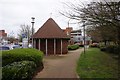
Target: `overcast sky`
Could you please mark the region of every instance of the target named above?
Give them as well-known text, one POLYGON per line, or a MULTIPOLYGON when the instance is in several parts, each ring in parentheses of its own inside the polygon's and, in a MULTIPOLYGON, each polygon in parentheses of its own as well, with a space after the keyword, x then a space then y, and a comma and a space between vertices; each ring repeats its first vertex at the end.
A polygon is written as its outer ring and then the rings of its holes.
MULTIPOLYGON (((48 18, 52 17, 62 29, 65 29, 67 27, 67 23, 69 19, 68 19, 63 16, 59 14, 59 9, 62 9, 63 7, 62 1, 63 2, 74 1, 76 0, 0 0, 0 11, 1 9, 0 16, 0 30, 3 29, 10 35, 17 36, 18 31, 19 31, 21 23, 22 24, 31 25, 31 17, 35 17, 35 26, 34 26, 36 31, 43 25, 48 18), (51 14, 52 12, 52 16, 51 14)), ((79 29, 79 26, 74 24, 73 26, 73 24, 69 25, 74 27, 74 29, 79 29)), ((82 0, 80 1, 87 2, 91 0, 89 0, 82 0)))

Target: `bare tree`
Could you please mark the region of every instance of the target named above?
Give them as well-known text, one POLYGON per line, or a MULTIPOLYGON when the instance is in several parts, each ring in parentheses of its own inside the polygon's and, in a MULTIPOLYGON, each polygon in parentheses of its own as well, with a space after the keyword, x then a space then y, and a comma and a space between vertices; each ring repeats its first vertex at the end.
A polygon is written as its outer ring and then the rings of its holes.
POLYGON ((21 25, 19 30, 19 34, 18 35, 21 42, 22 40, 23 35, 22 37, 23 33, 25 36, 24 37, 28 38, 28 42, 29 42, 32 34, 32 31, 31 26, 27 25, 23 24, 25 25, 21 25))
POLYGON ((9 36, 8 35, 7 40, 11 42, 9 43, 12 43, 16 40, 15 37, 11 36, 9 36))
MULTIPOLYGON (((111 2, 113 1, 108 2, 104 0, 104 2, 92 2, 88 4, 83 4, 83 3, 78 4, 74 4, 70 3, 66 4, 65 5, 69 8, 68 11, 63 12, 65 11, 63 11, 59 13, 69 18, 75 19, 79 21, 80 22, 85 21, 86 23, 87 28, 90 33, 90 30, 93 34, 93 31, 96 35, 99 35, 102 39, 103 40, 111 40, 116 41, 120 46, 120 1, 118 2, 111 2)), ((97 37, 99 36, 95 36, 97 37)))

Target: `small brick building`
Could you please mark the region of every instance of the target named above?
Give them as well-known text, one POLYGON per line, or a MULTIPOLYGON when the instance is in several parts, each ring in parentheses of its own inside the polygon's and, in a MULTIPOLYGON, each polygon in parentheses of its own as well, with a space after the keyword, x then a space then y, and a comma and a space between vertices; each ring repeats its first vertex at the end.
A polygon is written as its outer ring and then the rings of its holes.
POLYGON ((34 34, 32 38, 33 38, 33 47, 40 50, 44 52, 44 54, 48 55, 55 54, 53 55, 60 54, 67 54, 68 50, 67 48, 68 44, 68 42, 69 38, 57 24, 52 18, 49 18, 38 31, 34 34))
POLYGON ((0 30, 0 43, 5 44, 6 44, 7 38, 7 33, 5 33, 5 30, 0 30))
POLYGON ((4 38, 3 39, 7 37, 7 33, 5 33, 5 30, 0 30, 0 38, 4 38))

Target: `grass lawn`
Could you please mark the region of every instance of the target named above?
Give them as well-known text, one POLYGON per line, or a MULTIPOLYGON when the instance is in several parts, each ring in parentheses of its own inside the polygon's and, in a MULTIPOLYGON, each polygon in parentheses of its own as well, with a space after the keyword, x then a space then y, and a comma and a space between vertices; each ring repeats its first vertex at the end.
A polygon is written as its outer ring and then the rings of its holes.
POLYGON ((79 59, 77 63, 77 72, 81 79, 82 78, 118 78, 118 60, 114 59, 108 54, 100 51, 99 49, 95 48, 89 48, 86 52, 85 56, 84 53, 81 54, 79 59))

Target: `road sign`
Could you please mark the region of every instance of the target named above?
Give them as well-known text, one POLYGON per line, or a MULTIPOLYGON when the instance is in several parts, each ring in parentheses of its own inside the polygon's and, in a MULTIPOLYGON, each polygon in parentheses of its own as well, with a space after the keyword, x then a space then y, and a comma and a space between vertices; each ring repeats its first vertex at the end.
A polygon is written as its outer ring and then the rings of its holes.
POLYGON ((28 38, 23 38, 22 41, 23 44, 22 45, 23 48, 28 48, 28 38))
POLYGON ((26 34, 22 34, 22 38, 26 38, 28 36, 26 34))

